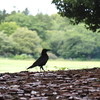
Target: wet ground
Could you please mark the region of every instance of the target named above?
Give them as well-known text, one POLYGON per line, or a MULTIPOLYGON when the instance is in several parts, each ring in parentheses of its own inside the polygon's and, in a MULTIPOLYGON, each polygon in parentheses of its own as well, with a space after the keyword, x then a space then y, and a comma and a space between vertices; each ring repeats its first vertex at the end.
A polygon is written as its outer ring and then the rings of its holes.
POLYGON ((100 69, 98 68, 95 68, 91 69, 75 70, 57 71, 39 72, 28 72, 10 73, 1 73, 0 76, 0 100, 100 100, 100 69))

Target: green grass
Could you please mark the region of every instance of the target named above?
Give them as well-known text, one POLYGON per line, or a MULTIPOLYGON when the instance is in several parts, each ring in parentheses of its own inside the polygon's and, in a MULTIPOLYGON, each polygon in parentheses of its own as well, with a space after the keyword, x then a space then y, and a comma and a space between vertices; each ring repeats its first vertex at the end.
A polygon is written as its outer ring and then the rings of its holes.
MULTIPOLYGON (((59 60, 49 60, 45 66, 44 67, 45 70, 57 70, 63 68, 61 67, 66 67, 67 70, 67 68, 70 69, 78 69, 87 68, 100 67, 100 62, 98 61, 73 61, 59 60)), ((26 71, 26 68, 30 66, 34 61, 35 60, 16 60, 4 59, 0 59, 0 73, 8 72, 12 72, 10 73, 15 72, 26 71)), ((40 71, 39 67, 35 67, 35 68, 29 70, 32 71, 40 71)))

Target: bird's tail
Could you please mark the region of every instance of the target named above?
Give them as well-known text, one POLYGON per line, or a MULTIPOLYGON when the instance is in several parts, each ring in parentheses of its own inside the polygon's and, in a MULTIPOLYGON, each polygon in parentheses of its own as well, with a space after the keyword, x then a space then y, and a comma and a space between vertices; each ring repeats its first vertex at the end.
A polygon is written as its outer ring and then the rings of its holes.
POLYGON ((31 66, 27 68, 27 70, 34 67, 34 66, 31 65, 31 66))

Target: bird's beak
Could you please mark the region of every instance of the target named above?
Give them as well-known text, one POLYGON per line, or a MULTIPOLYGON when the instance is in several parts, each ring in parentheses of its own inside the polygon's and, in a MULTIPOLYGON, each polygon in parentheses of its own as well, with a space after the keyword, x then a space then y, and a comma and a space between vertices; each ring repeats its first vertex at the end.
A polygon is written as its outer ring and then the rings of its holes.
POLYGON ((47 49, 47 51, 51 51, 51 49, 47 49))

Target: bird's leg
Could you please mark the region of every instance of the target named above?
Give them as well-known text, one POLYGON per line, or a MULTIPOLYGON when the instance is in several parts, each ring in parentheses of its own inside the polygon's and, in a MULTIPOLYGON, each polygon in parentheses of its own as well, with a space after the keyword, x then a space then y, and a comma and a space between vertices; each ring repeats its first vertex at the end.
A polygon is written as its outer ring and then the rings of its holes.
POLYGON ((44 73, 45 71, 42 65, 41 68, 44 72, 43 73, 44 77, 45 76, 44 73))
MULTIPOLYGON (((41 69, 45 71, 41 65, 40 68, 40 78, 42 73, 41 70, 41 69)), ((43 73, 43 75, 44 75, 44 74, 43 73)))
POLYGON ((43 71, 45 71, 42 65, 41 67, 43 71))

